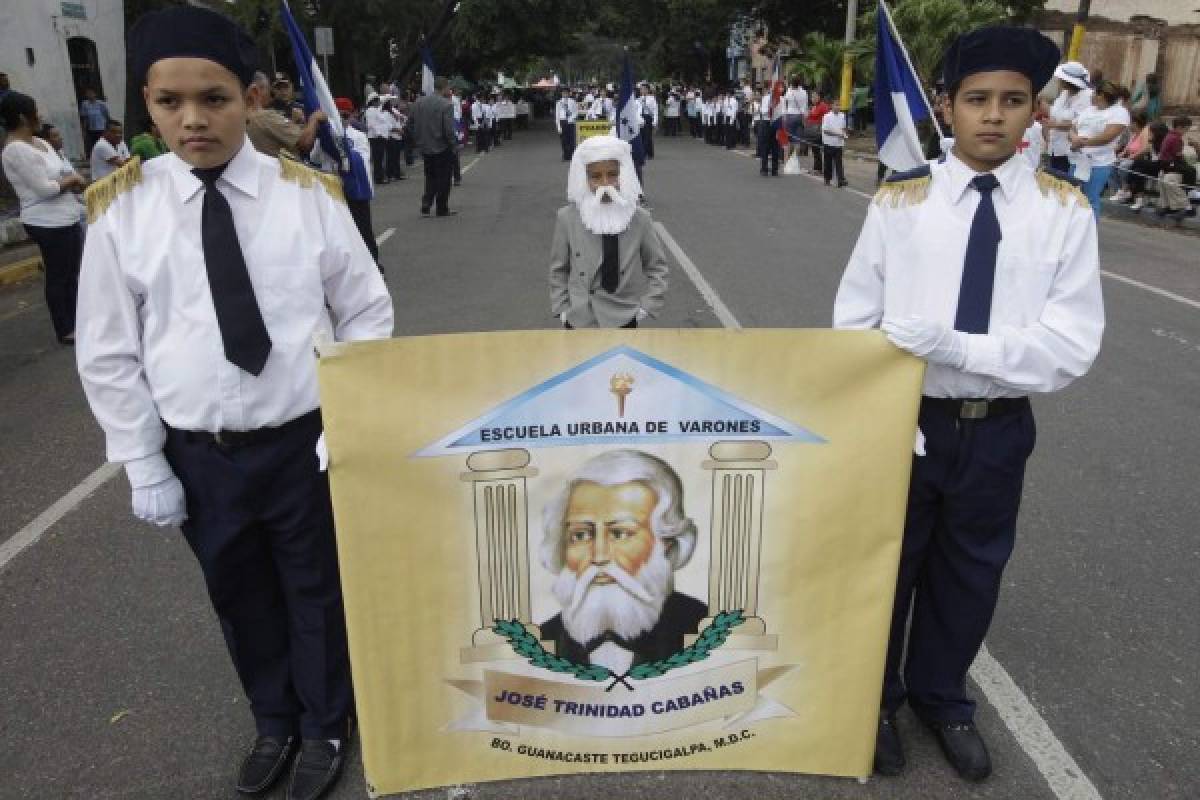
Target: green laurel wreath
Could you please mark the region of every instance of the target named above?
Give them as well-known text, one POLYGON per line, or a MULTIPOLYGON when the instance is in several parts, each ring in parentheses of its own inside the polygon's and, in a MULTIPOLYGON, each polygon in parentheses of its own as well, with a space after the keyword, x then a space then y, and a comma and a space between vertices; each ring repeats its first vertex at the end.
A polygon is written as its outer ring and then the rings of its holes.
POLYGON ((529 632, 519 620, 498 620, 492 630, 506 639, 516 652, 534 666, 561 674, 569 674, 580 680, 598 682, 614 679, 613 685, 619 682, 632 689, 626 679, 641 680, 659 677, 675 669, 705 660, 726 642, 733 629, 746 621, 743 610, 720 612, 698 636, 694 643, 661 660, 638 665, 619 676, 604 666, 579 664, 552 654, 544 648, 539 640, 529 632))

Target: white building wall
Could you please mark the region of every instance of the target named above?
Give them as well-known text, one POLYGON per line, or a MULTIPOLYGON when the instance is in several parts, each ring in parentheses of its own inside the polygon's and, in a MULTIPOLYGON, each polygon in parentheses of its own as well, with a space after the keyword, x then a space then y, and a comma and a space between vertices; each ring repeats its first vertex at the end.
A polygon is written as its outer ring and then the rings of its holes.
POLYGON ((112 116, 125 122, 126 62, 123 0, 76 0, 85 10, 87 20, 63 16, 63 4, 58 0, 0 0, 0 69, 9 75, 12 89, 35 97, 43 120, 54 124, 63 132, 65 149, 71 158, 83 158, 84 144, 75 91, 67 45, 67 38, 78 36, 91 39, 96 47, 103 93, 112 116), (34 63, 29 65, 27 48, 32 50, 34 63))
MULTIPOLYGON (((1200 14, 1195 10, 1200 6, 1193 0, 1091 0, 1090 17, 1101 17, 1118 22, 1127 22, 1135 15, 1147 16, 1163 20, 1169 25, 1192 24, 1200 24, 1200 14)), ((1047 0, 1043 10, 1063 12, 1074 15, 1078 12, 1079 0, 1047 0)))

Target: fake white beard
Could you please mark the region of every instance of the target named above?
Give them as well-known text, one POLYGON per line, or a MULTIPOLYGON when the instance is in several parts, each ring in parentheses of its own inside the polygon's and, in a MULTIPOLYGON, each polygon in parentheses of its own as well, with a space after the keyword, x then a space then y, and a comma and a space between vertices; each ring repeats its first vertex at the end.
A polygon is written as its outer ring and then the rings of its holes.
POLYGON ((666 557, 662 543, 658 540, 650 557, 641 567, 636 576, 632 576, 612 561, 602 569, 593 565, 578 576, 566 566, 554 581, 552 591, 562 608, 562 620, 567 633, 576 641, 582 644, 609 631, 626 639, 632 639, 651 628, 657 623, 667 598, 673 590, 673 567, 666 557), (596 586, 593 582, 601 573, 612 577, 617 583, 596 586))
POLYGON ((627 198, 616 188, 602 185, 593 193, 582 199, 579 204, 579 209, 584 228, 597 235, 618 234, 626 230, 636 210, 636 205, 627 198), (603 202, 604 197, 610 198, 610 202, 603 202))

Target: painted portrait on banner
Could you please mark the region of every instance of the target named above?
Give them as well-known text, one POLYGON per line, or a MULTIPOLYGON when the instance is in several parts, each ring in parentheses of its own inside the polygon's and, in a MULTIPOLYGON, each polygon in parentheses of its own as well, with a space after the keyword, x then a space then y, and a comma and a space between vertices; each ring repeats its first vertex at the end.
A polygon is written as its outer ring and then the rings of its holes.
POLYGON ((579 336, 528 333, 431 337, 342 349, 322 359, 322 383, 342 570, 367 774, 377 793, 558 772, 643 769, 763 769, 864 775, 868 773, 921 369, 875 337, 818 332, 672 332, 640 332, 634 342, 606 331, 579 336))

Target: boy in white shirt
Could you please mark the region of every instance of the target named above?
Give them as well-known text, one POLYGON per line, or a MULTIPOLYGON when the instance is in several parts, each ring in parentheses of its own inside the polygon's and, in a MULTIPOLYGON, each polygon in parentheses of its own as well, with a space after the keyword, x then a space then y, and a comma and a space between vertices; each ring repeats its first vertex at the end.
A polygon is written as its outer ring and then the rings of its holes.
POLYGON ((839 101, 835 99, 830 110, 823 116, 821 124, 821 136, 824 153, 823 162, 823 176, 825 185, 830 186, 835 170, 838 188, 846 187, 847 183, 844 176, 843 155, 847 130, 847 124, 845 116, 841 110, 839 101))
POLYGON ((93 147, 90 159, 91 177, 93 181, 97 181, 114 172, 128 161, 130 157, 130 153, 123 139, 123 130, 121 122, 110 119, 103 134, 93 147))

